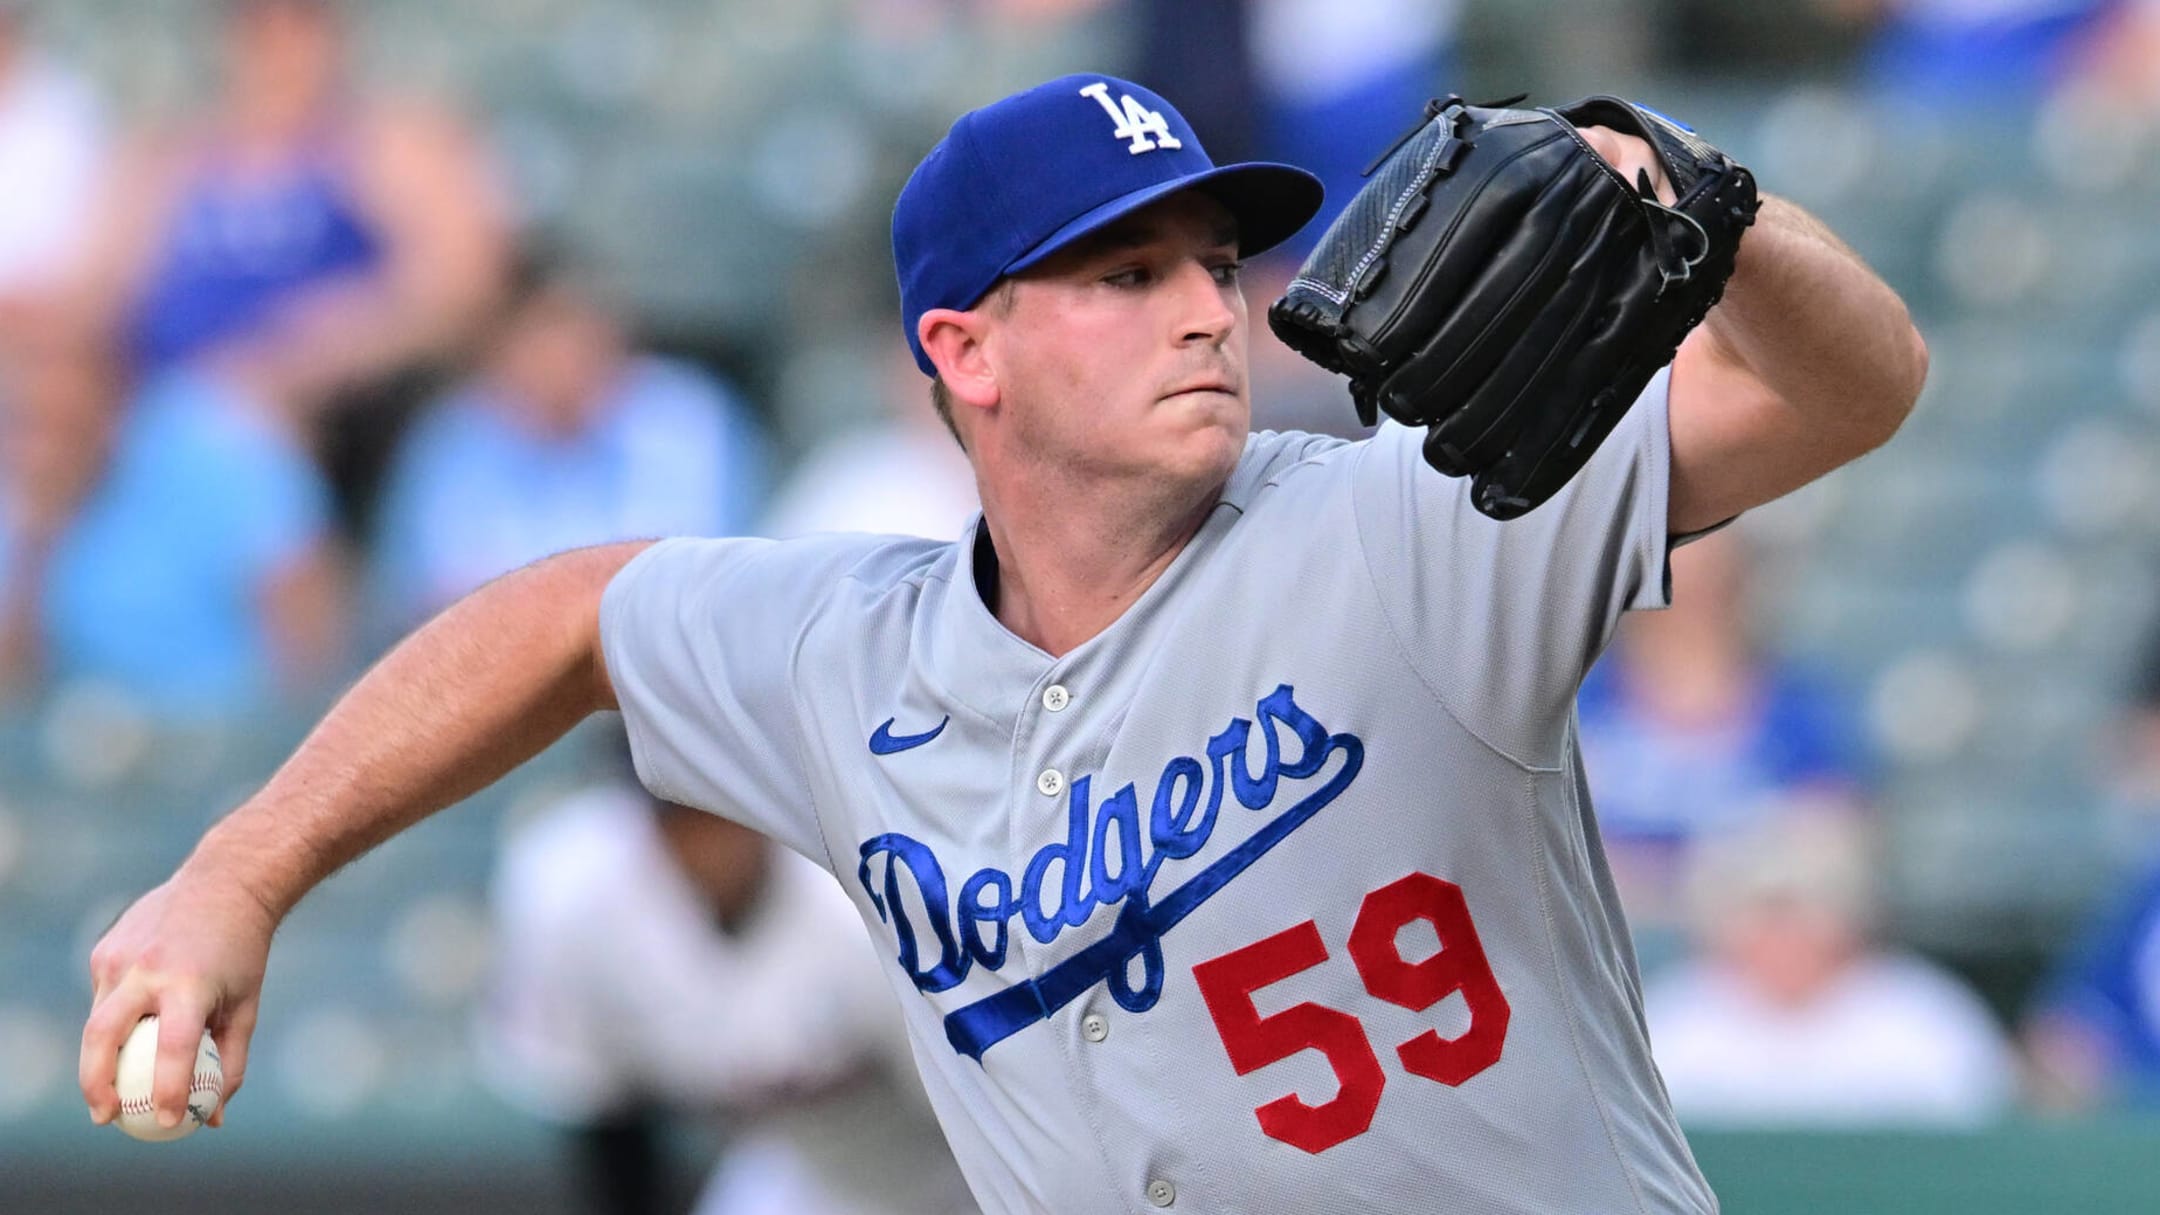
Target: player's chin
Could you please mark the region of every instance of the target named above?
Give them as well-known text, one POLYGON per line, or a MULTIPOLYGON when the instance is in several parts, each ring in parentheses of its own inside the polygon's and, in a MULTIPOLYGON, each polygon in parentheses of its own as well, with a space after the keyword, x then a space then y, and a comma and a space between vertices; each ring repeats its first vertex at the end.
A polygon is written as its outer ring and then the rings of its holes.
POLYGON ((1181 394, 1185 396, 1208 395, 1220 400, 1188 403, 1174 397, 1157 417, 1159 441, 1153 445, 1161 455, 1192 476, 1209 477, 1227 470, 1241 456, 1249 433, 1250 413, 1242 401, 1227 394, 1181 394))

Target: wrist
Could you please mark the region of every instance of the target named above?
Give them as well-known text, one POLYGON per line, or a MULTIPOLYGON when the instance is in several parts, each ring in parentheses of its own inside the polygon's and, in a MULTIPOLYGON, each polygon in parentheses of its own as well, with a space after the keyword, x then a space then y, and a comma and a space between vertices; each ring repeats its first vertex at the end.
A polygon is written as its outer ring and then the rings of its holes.
POLYGON ((1734 267, 1718 305, 1710 310, 1704 323, 1731 349, 1738 350, 1748 343, 1748 334, 1761 325, 1783 326, 1785 322, 1772 301, 1785 291, 1780 268, 1792 258, 1791 232, 1784 222, 1787 209, 1780 200, 1765 194, 1755 222, 1743 233, 1735 253, 1734 267))
POLYGON ((264 836, 252 801, 212 827, 181 867, 180 874, 192 881, 204 881, 244 896, 274 930, 312 886, 306 852, 264 836))
POLYGON ((1772 259, 1784 208, 1782 200, 1765 193, 1760 196, 1760 203, 1754 222, 1743 231, 1737 244, 1733 274, 1727 288, 1753 278, 1763 263, 1772 259))

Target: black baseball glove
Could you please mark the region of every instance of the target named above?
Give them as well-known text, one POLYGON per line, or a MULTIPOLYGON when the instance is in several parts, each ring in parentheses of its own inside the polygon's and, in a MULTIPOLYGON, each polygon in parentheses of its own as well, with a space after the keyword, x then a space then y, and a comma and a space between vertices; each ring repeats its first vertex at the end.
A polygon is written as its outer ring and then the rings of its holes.
POLYGON ((1600 95, 1555 110, 1470 106, 1453 97, 1428 104, 1425 120, 1368 170, 1369 181, 1330 228, 1268 317, 1282 341, 1330 371, 1346 374, 1360 417, 1370 426, 1381 413, 1427 430, 1424 458, 1443 474, 1472 476, 1472 504, 1496 520, 1517 517, 1544 502, 1583 466, 1642 390, 1719 298, 1759 203, 1752 174, 1688 129, 1634 103, 1600 95), (1632 183, 1593 150, 1576 128, 1592 124, 1639 136, 1652 146, 1677 197, 1671 207, 1658 202, 1645 173, 1632 183))

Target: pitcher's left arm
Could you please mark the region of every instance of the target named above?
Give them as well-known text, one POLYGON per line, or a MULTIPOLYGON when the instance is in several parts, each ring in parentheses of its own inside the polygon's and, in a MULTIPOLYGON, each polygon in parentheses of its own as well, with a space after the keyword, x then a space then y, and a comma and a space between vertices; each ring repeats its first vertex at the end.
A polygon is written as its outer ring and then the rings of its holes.
POLYGON ((1671 459, 1668 529, 1675 535, 1698 531, 1777 498, 1885 443, 1908 416, 1925 380, 1929 354, 1901 299, 1819 220, 1787 200, 1765 196, 1756 224, 1740 245, 1736 267, 1721 301, 1681 346, 1673 364, 1669 402, 1671 459))

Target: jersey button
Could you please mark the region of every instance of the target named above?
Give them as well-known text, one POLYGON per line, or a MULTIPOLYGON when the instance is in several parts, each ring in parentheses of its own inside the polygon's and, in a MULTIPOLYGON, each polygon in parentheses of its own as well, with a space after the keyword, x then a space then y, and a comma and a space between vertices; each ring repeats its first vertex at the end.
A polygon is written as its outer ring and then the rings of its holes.
POLYGON ((1050 712, 1061 712, 1072 700, 1069 692, 1063 685, 1052 685, 1043 692, 1042 699, 1043 706, 1050 712))
POLYGON ((1036 780, 1036 786, 1043 795, 1055 797, 1065 790, 1065 776, 1059 771, 1052 768, 1043 771, 1036 780))
POLYGON ((1172 1206, 1176 1197, 1175 1187, 1168 1180, 1156 1179, 1149 1182, 1145 1191, 1147 1199, 1154 1207, 1165 1208, 1172 1206))
POLYGON ((1109 1024, 1106 1018, 1099 1014, 1089 1014, 1081 1021, 1081 1031, 1084 1038, 1091 1043, 1101 1043, 1109 1036, 1109 1024))

